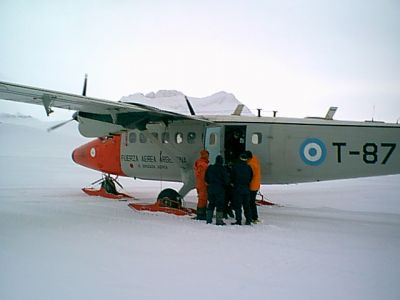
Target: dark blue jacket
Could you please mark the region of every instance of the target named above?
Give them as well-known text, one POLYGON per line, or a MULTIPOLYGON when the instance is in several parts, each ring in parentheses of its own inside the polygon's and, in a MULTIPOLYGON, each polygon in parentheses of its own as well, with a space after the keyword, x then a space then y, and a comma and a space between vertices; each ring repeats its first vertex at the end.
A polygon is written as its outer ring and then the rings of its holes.
POLYGON ((205 181, 208 185, 208 190, 220 190, 225 189, 225 188, 229 183, 229 177, 227 172, 225 168, 222 164, 218 162, 213 165, 210 165, 207 169, 205 176, 205 181))
POLYGON ((253 176, 253 173, 251 167, 247 165, 248 164, 244 161, 240 160, 238 162, 233 165, 231 177, 235 192, 238 192, 242 194, 245 193, 250 193, 249 186, 253 176))

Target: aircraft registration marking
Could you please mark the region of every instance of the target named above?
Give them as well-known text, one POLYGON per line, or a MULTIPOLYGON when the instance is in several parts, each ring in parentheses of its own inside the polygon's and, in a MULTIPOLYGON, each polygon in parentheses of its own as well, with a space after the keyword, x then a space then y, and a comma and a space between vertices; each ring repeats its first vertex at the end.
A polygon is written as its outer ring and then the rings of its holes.
MULTIPOLYGON (((348 150, 349 155, 356 156, 362 156, 362 161, 367 164, 376 164, 376 163, 384 165, 388 162, 391 156, 396 148, 397 144, 395 143, 381 143, 379 144, 368 142, 362 145, 362 151, 356 150, 348 150)), ((333 142, 332 146, 336 147, 336 157, 338 163, 342 163, 344 154, 347 146, 347 142, 333 142)))
MULTIPOLYGON (((346 154, 353 157, 360 157, 362 162, 366 164, 380 164, 384 165, 388 163, 397 146, 397 143, 378 143, 366 142, 361 146, 361 150, 355 149, 347 149, 348 145, 347 142, 333 142, 332 146, 336 148, 336 159, 337 163, 343 163, 346 154)), ((299 149, 299 156, 306 165, 315 166, 321 165, 325 161, 327 154, 326 146, 319 138, 309 138, 304 140, 299 149)))

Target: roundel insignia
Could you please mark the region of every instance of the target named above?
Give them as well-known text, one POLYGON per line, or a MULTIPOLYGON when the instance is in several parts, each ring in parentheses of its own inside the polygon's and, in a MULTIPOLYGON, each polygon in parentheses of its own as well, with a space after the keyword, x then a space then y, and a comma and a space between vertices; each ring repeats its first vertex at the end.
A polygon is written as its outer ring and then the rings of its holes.
POLYGON ((90 156, 93 158, 95 158, 96 154, 96 150, 93 146, 90 150, 90 156))
POLYGON ((325 160, 326 156, 326 149, 325 145, 321 140, 314 138, 309 138, 304 141, 301 145, 299 151, 300 156, 304 163, 308 165, 315 166, 320 165, 325 160))

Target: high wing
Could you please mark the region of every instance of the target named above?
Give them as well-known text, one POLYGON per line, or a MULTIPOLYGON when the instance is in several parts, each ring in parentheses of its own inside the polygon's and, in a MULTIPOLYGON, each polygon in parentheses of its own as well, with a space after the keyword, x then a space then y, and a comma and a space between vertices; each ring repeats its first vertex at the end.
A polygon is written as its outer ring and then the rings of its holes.
POLYGON ((44 106, 47 116, 51 113, 53 107, 71 110, 78 111, 78 118, 90 119, 91 120, 108 123, 126 128, 144 130, 148 123, 163 122, 167 124, 172 121, 177 120, 191 120, 209 123, 207 120, 196 117, 158 109, 154 107, 136 103, 126 103, 100 99, 44 89, 4 82, 0 82, 0 99, 40 105, 44 106))

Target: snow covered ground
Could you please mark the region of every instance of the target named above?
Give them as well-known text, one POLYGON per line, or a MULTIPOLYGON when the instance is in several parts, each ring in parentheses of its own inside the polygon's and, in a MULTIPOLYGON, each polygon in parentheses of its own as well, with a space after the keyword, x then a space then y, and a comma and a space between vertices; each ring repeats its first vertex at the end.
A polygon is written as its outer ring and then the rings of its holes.
MULTIPOLYGON (((34 120, 24 120, 1 117, 0 122, 0 170, 0 299, 292 299, 400 299, 400 175, 283 186, 263 186, 262 193, 280 206, 258 208, 263 223, 252 226, 230 226, 220 227, 193 220, 159 213, 135 212, 125 203, 87 196, 79 190, 99 178, 99 174, 74 164, 71 159, 71 150, 85 141, 77 132, 73 125, 47 134, 43 129, 49 124, 33 126, 34 120)), ((122 178, 121 182, 127 191, 143 202, 153 202, 161 188, 181 186, 177 184, 142 181, 122 178)), ((186 198, 188 206, 195 207, 195 195, 192 191, 186 198)))

